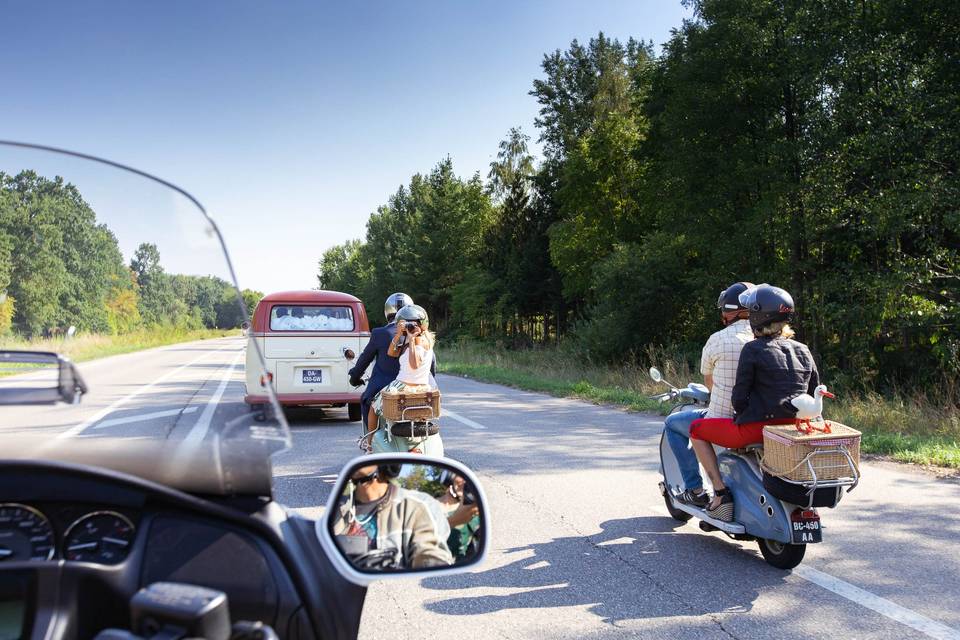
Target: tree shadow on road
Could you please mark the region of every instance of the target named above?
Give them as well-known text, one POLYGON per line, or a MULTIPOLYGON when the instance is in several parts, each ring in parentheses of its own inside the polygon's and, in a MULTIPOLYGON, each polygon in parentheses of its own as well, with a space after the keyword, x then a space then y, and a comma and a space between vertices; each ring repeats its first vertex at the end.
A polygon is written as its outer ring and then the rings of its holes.
POLYGON ((520 556, 510 563, 484 572, 425 580, 424 587, 440 590, 484 588, 512 589, 508 594, 456 597, 425 604, 427 610, 450 615, 478 615, 508 609, 545 608, 589 605, 589 610, 610 625, 630 619, 691 616, 750 611, 760 591, 781 585, 788 574, 770 567, 756 557, 742 552, 738 543, 696 532, 692 529, 676 531, 682 524, 665 517, 641 517, 604 522, 598 534, 557 538, 549 542, 508 549, 505 554, 520 556))

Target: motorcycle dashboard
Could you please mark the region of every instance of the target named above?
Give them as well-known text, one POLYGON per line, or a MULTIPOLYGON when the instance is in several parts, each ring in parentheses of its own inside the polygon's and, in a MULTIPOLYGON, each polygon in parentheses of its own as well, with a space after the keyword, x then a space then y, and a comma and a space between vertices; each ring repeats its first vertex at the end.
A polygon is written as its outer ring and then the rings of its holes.
POLYGON ((243 524, 243 519, 282 521, 282 511, 270 502, 247 503, 232 522, 158 494, 102 479, 64 476, 46 469, 16 470, 0 464, 0 637, 46 637, 48 631, 65 624, 73 637, 92 637, 104 628, 128 628, 130 599, 139 589, 156 582, 180 582, 226 592, 232 620, 260 621, 271 626, 283 637, 314 637, 296 581, 269 540, 243 524))

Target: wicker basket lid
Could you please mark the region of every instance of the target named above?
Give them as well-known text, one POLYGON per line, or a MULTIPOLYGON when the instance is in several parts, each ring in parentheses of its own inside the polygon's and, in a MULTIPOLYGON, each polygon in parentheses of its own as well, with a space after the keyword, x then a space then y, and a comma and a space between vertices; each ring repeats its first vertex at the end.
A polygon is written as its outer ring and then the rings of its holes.
POLYGON ((763 427, 764 433, 782 439, 786 439, 796 442, 813 442, 823 440, 831 440, 860 437, 861 432, 841 423, 830 421, 825 421, 821 423, 815 422, 811 424, 818 428, 810 433, 801 432, 795 425, 767 425, 763 427), (830 432, 818 430, 823 426, 828 426, 830 432))

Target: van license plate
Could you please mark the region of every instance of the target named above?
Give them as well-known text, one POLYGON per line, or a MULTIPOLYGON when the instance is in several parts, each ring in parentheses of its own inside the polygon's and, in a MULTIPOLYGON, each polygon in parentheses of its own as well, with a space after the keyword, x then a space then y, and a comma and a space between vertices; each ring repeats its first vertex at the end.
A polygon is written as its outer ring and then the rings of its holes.
POLYGON ((313 384, 322 383, 322 369, 304 369, 302 372, 302 382, 305 384, 313 384))
POLYGON ((819 515, 815 511, 797 509, 791 514, 792 536, 793 543, 797 544, 814 543, 818 543, 822 541, 822 532, 819 515))

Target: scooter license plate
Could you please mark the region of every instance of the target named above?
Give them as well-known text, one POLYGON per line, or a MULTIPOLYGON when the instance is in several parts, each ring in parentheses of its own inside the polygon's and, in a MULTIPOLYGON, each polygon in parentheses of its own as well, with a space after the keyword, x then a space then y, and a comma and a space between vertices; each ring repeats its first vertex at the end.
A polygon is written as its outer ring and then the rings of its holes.
POLYGON ((822 530, 819 515, 814 511, 798 510, 791 514, 792 536, 793 543, 798 544, 818 543, 822 541, 822 530))

